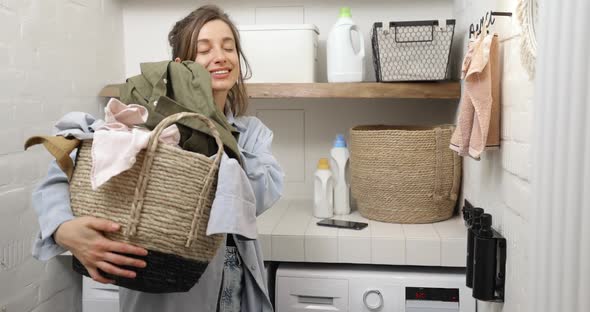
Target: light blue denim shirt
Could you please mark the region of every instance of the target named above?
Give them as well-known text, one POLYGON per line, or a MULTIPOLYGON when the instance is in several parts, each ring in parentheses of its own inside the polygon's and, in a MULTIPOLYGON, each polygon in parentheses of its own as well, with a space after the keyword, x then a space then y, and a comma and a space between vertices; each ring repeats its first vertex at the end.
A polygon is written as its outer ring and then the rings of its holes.
MULTIPOLYGON (((256 215, 260 214, 273 205, 281 196, 283 185, 283 171, 271 152, 273 133, 258 118, 249 116, 233 117, 230 110, 226 115, 230 124, 234 124, 240 134, 238 143, 244 164, 244 169, 249 180, 256 199, 256 215)), ((215 312, 221 277, 225 248, 220 248, 218 253, 210 263, 200 280, 188 293, 151 294, 120 288, 120 301, 121 311, 129 312, 138 311, 208 311, 215 312)), ((33 246, 33 256, 40 260, 47 260, 65 251, 53 240, 52 235, 60 224, 73 218, 70 206, 68 181, 66 176, 53 160, 50 166, 47 176, 33 192, 32 204, 38 215, 40 231, 33 246)), ((242 296, 242 311, 273 311, 268 295, 263 258, 258 241, 234 234, 234 238, 246 271, 242 296)), ((69 113, 56 124, 58 132, 67 132, 77 134, 93 132, 98 123, 89 114, 69 113)), ((75 160, 75 152, 70 155, 75 160)))

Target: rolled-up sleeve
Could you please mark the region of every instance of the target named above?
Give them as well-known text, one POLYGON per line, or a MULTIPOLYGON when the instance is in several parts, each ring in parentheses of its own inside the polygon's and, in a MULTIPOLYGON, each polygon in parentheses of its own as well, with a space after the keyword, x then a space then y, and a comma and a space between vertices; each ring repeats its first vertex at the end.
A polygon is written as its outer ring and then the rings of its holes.
POLYGON ((256 198, 256 213, 259 215, 274 204, 282 196, 284 173, 276 158, 272 154, 271 145, 272 147, 273 132, 268 128, 258 119, 254 117, 243 117, 245 131, 241 133, 238 143, 243 161, 245 171, 248 177, 256 198))
MULTIPOLYGON (((47 260, 66 251, 55 242, 52 235, 61 224, 74 218, 71 208, 70 201, 69 183, 66 174, 62 171, 55 160, 50 164, 47 176, 37 187, 32 194, 32 205, 37 214, 40 230, 34 241, 32 249, 32 253, 34 257, 40 260, 47 260)), ((81 140, 93 138, 93 132, 105 122, 89 114, 82 112, 70 112, 63 116, 55 123, 54 134, 69 137, 74 137, 81 140)), ((74 150, 69 156, 75 162, 77 150, 74 150)))
MULTIPOLYGON (((69 190, 69 185, 66 174, 62 171, 54 160, 50 164, 47 176, 37 187, 32 194, 32 205, 38 216, 40 230, 33 244, 32 253, 35 258, 41 260, 47 260, 66 251, 63 247, 59 246, 54 240, 52 236, 58 227, 64 222, 74 218, 70 205, 69 190)), ((69 156, 75 159, 75 151, 69 156)))

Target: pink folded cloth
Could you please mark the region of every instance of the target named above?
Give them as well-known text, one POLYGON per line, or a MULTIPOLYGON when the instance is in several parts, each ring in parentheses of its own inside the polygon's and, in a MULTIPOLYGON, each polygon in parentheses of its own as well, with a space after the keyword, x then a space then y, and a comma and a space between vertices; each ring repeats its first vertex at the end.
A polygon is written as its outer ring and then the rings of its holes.
POLYGON ((500 79, 498 66, 499 62, 498 42, 497 35, 492 34, 478 37, 475 41, 470 42, 468 51, 465 57, 462 70, 464 81, 464 91, 462 96, 457 127, 451 139, 450 148, 455 151, 461 156, 469 156, 475 159, 479 159, 481 153, 486 149, 492 149, 500 147, 500 94, 499 89, 500 79))
MULTIPOLYGON (((92 148, 91 186, 94 191, 111 178, 131 168, 136 162, 136 156, 142 149, 146 148, 152 133, 148 129, 136 127, 146 122, 148 116, 148 112, 143 106, 135 104, 126 105, 113 97, 108 103, 105 109, 105 122, 94 134, 92 148)), ((159 138, 160 142, 171 145, 178 145, 180 139, 180 135, 176 125, 172 125, 163 130, 159 138)))

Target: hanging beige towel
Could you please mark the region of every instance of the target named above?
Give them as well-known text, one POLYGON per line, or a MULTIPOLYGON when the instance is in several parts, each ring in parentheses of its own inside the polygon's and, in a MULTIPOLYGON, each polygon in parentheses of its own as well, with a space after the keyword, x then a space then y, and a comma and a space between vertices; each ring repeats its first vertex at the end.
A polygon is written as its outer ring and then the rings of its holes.
POLYGON ((451 140, 450 148, 462 156, 470 156, 478 160, 481 153, 486 149, 498 148, 500 144, 500 114, 499 87, 500 79, 498 65, 499 61, 498 40, 497 35, 493 34, 480 37, 470 43, 469 49, 464 61, 462 70, 464 77, 464 91, 462 97, 457 127, 451 140))

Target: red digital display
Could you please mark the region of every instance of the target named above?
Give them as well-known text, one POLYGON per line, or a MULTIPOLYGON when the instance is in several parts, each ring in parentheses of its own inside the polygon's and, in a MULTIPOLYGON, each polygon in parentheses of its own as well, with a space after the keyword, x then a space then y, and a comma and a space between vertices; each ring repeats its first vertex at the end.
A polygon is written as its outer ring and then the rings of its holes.
POLYGON ((416 292, 415 295, 415 299, 426 299, 426 293, 422 292, 416 292))
POLYGON ((425 300, 434 301, 455 302, 459 302, 459 290, 455 288, 455 289, 436 288, 416 287, 406 287, 406 300, 425 300))

